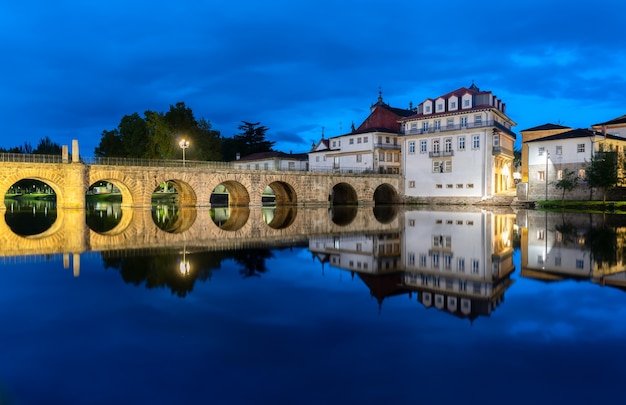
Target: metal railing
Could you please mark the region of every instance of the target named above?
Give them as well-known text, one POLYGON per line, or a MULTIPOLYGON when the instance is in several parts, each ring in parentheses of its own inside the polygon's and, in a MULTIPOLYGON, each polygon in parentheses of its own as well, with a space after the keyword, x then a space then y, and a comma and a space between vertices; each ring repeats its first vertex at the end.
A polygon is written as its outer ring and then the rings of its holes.
POLYGON ((405 134, 431 134, 436 133, 462 130, 476 128, 488 127, 492 126, 497 128, 509 134, 513 134, 512 130, 503 124, 499 122, 494 120, 489 121, 469 122, 465 124, 443 125, 439 127, 417 128, 408 129, 403 132, 405 134))
POLYGON ((97 165, 128 166, 157 167, 176 167, 199 168, 232 169, 233 167, 232 162, 207 161, 181 160, 150 159, 136 158, 102 157, 84 157, 80 159, 84 164, 97 165))
POLYGON ((16 153, 0 153, 0 162, 6 162, 29 163, 64 163, 61 155, 30 154, 16 153))
MULTIPOLYGON (((177 160, 131 158, 109 157, 81 157, 80 162, 87 165, 118 166, 131 166, 165 168, 187 168, 210 169, 275 172, 302 172, 348 174, 379 175, 400 174, 401 171, 399 167, 392 167, 386 168, 381 172, 381 168, 377 169, 360 167, 309 167, 308 169, 303 167, 266 167, 262 164, 251 164, 250 167, 244 167, 240 161, 230 162, 209 161, 177 160)), ((0 153, 0 162, 31 163, 71 163, 71 158, 64 162, 61 155, 47 155, 31 154, 9 153, 0 153)))

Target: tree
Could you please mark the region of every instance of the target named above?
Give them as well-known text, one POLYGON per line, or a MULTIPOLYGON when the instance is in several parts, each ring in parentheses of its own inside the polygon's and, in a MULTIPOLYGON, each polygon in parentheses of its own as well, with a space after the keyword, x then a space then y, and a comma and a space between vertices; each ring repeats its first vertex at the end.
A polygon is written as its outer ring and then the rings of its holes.
POLYGON ((96 156, 103 157, 124 157, 125 155, 124 146, 119 132, 116 128, 115 130, 107 131, 105 130, 102 132, 101 139, 99 146, 95 148, 94 153, 96 156))
POLYGON ((606 192, 617 185, 618 179, 617 160, 618 162, 617 152, 613 151, 599 151, 592 155, 591 161, 585 165, 586 177, 587 183, 590 188, 600 188, 603 192, 603 204, 606 203, 606 192))
POLYGON ((62 153, 62 149, 60 145, 54 142, 47 136, 41 139, 37 147, 31 152, 34 154, 41 154, 58 155, 62 153))
POLYGON ((145 158, 152 159, 166 159, 174 157, 176 152, 176 147, 172 129, 168 122, 162 114, 147 110, 144 114, 148 138, 151 140, 146 149, 145 158))
POLYGON ((275 142, 266 140, 265 135, 268 130, 268 128, 264 126, 260 126, 260 122, 254 123, 242 121, 242 124, 237 127, 241 132, 233 137, 231 141, 226 141, 223 155, 226 160, 233 160, 238 152, 242 156, 246 156, 254 153, 267 152, 272 151, 275 142))
POLYGON ((565 193, 571 191, 577 187, 578 183, 578 178, 575 171, 567 169, 563 170, 561 179, 554 183, 556 189, 562 190, 562 205, 564 205, 564 201, 565 193))

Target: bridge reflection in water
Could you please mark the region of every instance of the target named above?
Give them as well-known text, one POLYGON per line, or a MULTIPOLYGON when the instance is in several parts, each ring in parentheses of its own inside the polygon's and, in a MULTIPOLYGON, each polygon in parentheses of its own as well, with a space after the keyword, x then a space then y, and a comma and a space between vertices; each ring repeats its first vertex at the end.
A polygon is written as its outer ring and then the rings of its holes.
POLYGON ((362 280, 381 304, 388 297, 405 294, 416 297, 422 305, 468 319, 489 315, 503 302, 505 293, 513 284, 514 263, 513 254, 516 247, 521 249, 521 276, 546 281, 575 279, 622 288, 626 288, 626 224, 618 217, 570 214, 556 214, 522 210, 515 213, 508 208, 493 212, 468 207, 445 210, 408 210, 398 206, 317 208, 273 207, 260 208, 228 207, 209 209, 156 205, 151 209, 131 209, 115 205, 94 210, 86 222, 84 210, 56 210, 56 217, 49 229, 35 235, 19 236, 8 225, 12 221, 10 209, 0 221, 0 262, 30 262, 60 260, 65 268, 72 268, 75 276, 80 276, 81 255, 97 255, 105 261, 105 266, 118 269, 125 280, 156 287, 154 279, 182 297, 191 291, 195 282, 210 278, 212 269, 218 268, 222 260, 232 259, 240 263, 244 277, 265 273, 265 261, 272 256, 271 250, 299 246, 307 247, 323 272, 329 266, 347 271, 362 280), (115 226, 107 225, 96 231, 89 227, 91 215, 116 218, 115 226))

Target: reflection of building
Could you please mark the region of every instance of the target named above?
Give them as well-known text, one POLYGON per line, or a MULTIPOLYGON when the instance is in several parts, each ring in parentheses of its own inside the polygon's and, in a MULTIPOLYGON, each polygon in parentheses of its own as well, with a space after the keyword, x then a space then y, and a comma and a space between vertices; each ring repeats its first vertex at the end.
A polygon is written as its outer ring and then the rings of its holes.
POLYGON ((619 216, 614 216, 566 213, 551 213, 521 210, 517 220, 521 230, 521 276, 544 281, 577 280, 593 281, 602 285, 611 285, 621 288, 626 287, 626 256, 624 258, 626 231, 624 220, 619 216))
POLYGON ((363 273, 378 274, 399 271, 401 266, 400 257, 400 237, 398 233, 390 233, 388 234, 377 234, 361 235, 312 237, 309 241, 309 249, 321 263, 328 263, 333 266, 343 269, 363 273))
POLYGON ((485 212, 444 212, 408 211, 405 215, 405 228, 403 240, 404 287, 417 292, 419 301, 426 307, 434 307, 460 317, 473 319, 479 315, 489 315, 503 299, 504 293, 512 283, 510 276, 514 269, 512 258, 513 249, 511 239, 514 223, 514 215, 503 215, 485 212))
POLYGON ((370 293, 382 303, 385 298, 401 294, 417 294, 418 299, 424 306, 437 308, 463 318, 473 319, 480 315, 489 315, 503 299, 504 293, 512 283, 510 276, 514 269, 512 258, 513 249, 511 241, 515 216, 482 212, 458 212, 406 211, 404 229, 396 234, 310 238, 309 249, 320 262, 354 272, 370 288, 370 293))

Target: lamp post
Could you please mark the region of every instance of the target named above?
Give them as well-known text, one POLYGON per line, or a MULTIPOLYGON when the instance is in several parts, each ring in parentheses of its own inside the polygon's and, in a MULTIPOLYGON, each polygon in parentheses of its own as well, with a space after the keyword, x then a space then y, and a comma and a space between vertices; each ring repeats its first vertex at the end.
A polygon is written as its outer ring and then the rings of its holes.
POLYGON ((546 182, 545 189, 545 199, 547 202, 548 198, 548 178, 549 160, 550 154, 546 150, 546 162, 545 181, 546 182))
POLYGON ((184 139, 181 139, 180 143, 179 141, 179 145, 182 150, 182 155, 183 167, 185 164, 185 151, 189 146, 189 141, 188 141, 184 139))

